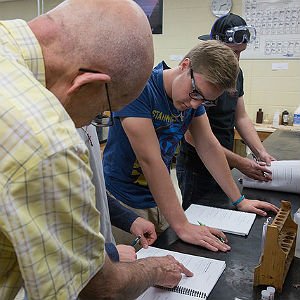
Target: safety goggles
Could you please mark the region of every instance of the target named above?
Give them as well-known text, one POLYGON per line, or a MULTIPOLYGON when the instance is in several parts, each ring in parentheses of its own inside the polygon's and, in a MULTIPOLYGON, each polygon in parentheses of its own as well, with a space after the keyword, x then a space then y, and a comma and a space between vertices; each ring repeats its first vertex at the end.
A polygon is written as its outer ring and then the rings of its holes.
POLYGON ((226 30, 225 34, 221 34, 217 36, 219 40, 226 43, 235 44, 250 43, 255 40, 256 36, 256 29, 252 26, 236 26, 226 30))

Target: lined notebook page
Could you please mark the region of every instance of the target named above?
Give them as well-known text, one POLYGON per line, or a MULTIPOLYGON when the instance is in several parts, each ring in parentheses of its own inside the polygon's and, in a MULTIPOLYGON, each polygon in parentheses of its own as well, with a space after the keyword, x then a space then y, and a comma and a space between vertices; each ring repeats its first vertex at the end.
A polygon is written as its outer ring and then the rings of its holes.
POLYGON ((186 267, 194 273, 194 277, 189 277, 183 276, 175 292, 169 291, 159 288, 152 287, 146 290, 138 299, 141 300, 162 300, 166 299, 170 300, 187 299, 206 299, 215 285, 224 270, 226 265, 224 261, 195 256, 152 247, 148 247, 148 249, 142 249, 137 252, 138 259, 153 256, 159 256, 172 255, 186 267))
POLYGON ((219 229, 225 232, 244 236, 248 235, 257 214, 238 211, 213 207, 192 204, 185 212, 186 215, 189 222, 193 224, 199 225, 199 222, 207 226, 219 229))

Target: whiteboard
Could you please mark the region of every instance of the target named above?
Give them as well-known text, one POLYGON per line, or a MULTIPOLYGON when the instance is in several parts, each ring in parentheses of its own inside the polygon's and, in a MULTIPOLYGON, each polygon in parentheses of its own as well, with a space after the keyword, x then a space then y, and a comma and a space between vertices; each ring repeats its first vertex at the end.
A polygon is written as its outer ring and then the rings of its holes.
POLYGON ((248 25, 252 25, 256 28, 257 34, 256 40, 248 45, 246 50, 242 53, 241 58, 258 59, 296 59, 300 58, 300 0, 243 0, 243 17, 246 21, 248 25))

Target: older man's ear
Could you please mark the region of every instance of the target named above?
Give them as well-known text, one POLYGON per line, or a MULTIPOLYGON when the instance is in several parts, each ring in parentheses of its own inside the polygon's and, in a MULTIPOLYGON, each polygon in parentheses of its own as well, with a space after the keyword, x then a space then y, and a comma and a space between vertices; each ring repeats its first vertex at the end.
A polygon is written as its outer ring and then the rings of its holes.
POLYGON ((73 81, 70 88, 68 89, 67 94, 69 96, 73 93, 75 92, 83 86, 89 83, 95 82, 99 81, 103 83, 103 84, 109 82, 111 79, 109 75, 103 73, 85 72, 84 73, 77 75, 73 81))

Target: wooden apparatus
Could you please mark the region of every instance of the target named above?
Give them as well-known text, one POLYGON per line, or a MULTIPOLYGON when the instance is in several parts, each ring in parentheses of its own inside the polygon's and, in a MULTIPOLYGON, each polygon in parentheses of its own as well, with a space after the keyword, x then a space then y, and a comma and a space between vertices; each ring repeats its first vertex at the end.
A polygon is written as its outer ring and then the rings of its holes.
POLYGON ((271 224, 267 226, 265 239, 264 250, 261 256, 259 265, 255 267, 254 276, 254 286, 265 285, 274 286, 278 292, 281 292, 286 276, 295 253, 296 238, 297 232, 297 224, 292 220, 291 213, 291 203, 287 201, 282 200, 280 210, 271 224))

